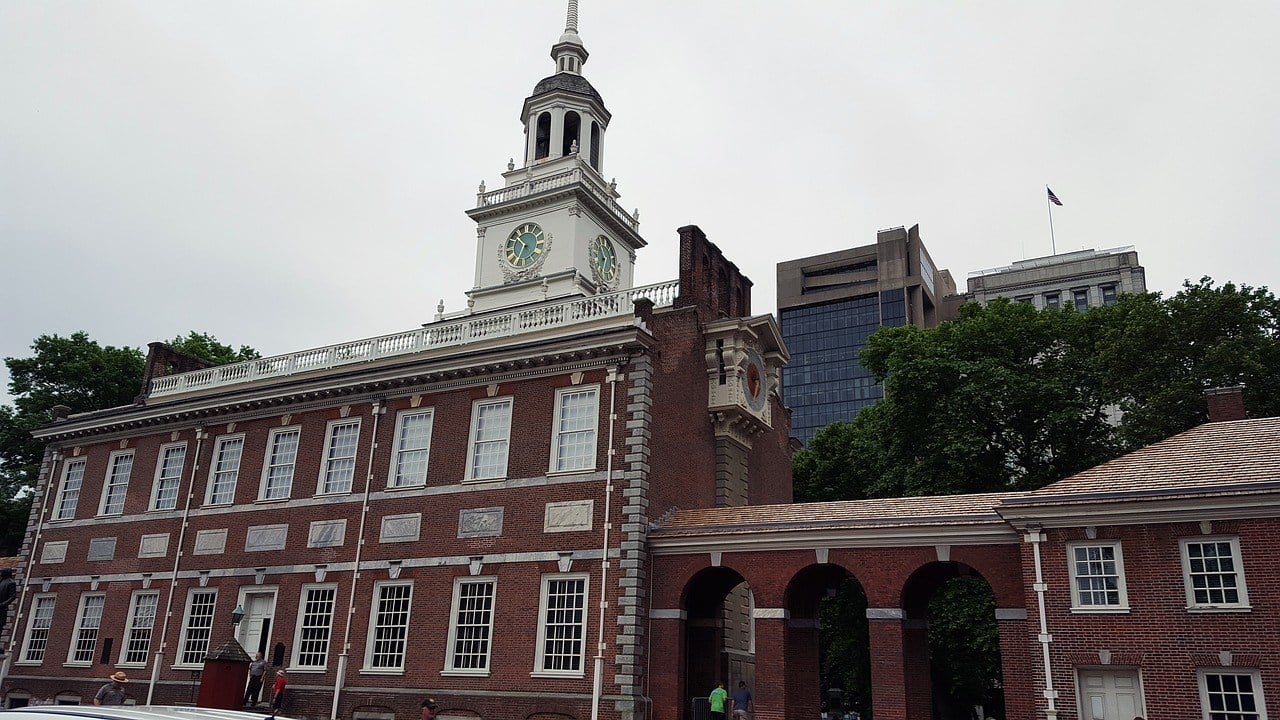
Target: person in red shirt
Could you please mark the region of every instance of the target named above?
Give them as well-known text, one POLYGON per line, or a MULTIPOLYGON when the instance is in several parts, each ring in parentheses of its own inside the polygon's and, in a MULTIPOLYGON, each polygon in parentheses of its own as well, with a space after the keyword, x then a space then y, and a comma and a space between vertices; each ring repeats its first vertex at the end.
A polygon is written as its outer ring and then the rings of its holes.
POLYGON ((284 701, 287 678, 285 671, 281 669, 276 672, 276 678, 272 688, 272 712, 271 717, 275 717, 280 710, 284 701))

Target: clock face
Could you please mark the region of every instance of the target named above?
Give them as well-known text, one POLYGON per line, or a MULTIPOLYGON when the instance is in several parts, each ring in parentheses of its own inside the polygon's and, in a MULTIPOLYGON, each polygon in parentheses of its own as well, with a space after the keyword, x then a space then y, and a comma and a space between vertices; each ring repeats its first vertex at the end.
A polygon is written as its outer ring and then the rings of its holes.
POLYGON ((590 249, 590 260, 593 269, 602 283, 609 284, 617 278, 619 268, 617 254, 611 241, 605 235, 600 235, 592 243, 590 249))
POLYGON ((513 268, 527 268, 541 260, 546 249, 546 241, 544 233, 541 227, 534 223, 525 223, 513 230, 506 240, 504 256, 506 260, 513 268))

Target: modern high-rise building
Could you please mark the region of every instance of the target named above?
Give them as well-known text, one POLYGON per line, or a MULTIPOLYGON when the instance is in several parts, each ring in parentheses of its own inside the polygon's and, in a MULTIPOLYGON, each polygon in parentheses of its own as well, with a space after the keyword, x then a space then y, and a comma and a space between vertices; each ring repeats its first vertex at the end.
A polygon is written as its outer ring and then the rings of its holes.
POLYGON ((1132 246, 1102 250, 1085 250, 1017 261, 1008 266, 973 272, 968 276, 966 299, 985 304, 991 299, 1002 297, 1033 304, 1038 308, 1055 308, 1070 304, 1080 311, 1092 306, 1113 304, 1119 294, 1146 292, 1145 273, 1132 246))
POLYGON ((914 225, 909 229, 898 227, 880 231, 874 244, 779 263, 777 267, 777 304, 784 340, 791 354, 791 362, 783 371, 784 400, 792 411, 792 435, 807 443, 818 429, 832 422, 851 420, 861 408, 873 404, 883 397, 882 388, 871 372, 860 364, 860 354, 872 332, 882 326, 916 325, 928 328, 953 315, 961 301, 949 270, 937 270, 914 225))

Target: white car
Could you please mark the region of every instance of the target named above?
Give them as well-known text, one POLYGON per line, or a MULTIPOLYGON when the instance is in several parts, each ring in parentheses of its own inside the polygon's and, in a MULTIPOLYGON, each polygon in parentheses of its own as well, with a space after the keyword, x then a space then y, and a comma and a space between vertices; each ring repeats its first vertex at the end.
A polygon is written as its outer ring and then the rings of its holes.
MULTIPOLYGON (((264 713, 246 712, 187 706, 146 706, 132 705, 110 706, 78 705, 39 705, 12 709, 0 709, 0 720, 264 720, 264 713)), ((277 720, 288 720, 280 716, 277 720)))

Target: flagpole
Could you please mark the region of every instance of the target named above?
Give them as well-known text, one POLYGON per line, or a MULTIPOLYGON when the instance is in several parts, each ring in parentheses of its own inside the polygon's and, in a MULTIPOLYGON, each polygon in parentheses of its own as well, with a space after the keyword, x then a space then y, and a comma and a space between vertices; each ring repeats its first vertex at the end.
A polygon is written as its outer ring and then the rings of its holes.
POLYGON ((1052 219, 1052 203, 1049 198, 1050 189, 1046 184, 1046 202, 1048 210, 1050 228, 1051 230, 1051 244, 1052 254, 1056 256, 1056 240, 1054 233, 1052 219))

